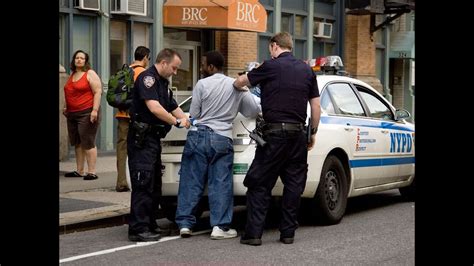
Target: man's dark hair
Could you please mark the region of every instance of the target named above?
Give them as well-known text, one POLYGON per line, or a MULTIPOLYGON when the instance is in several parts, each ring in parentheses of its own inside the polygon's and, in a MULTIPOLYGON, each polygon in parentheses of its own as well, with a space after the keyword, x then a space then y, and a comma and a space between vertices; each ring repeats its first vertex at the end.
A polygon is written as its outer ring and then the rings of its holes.
POLYGON ((287 49, 291 51, 293 48, 293 42, 291 34, 290 34, 287 32, 280 32, 276 34, 270 39, 270 43, 275 43, 282 48, 283 48, 287 49))
POLYGON ((144 58, 149 56, 150 54, 150 49, 144 46, 138 46, 135 50, 134 55, 134 59, 138 61, 140 61, 144 59, 144 58))
POLYGON ((224 65, 224 57, 219 51, 213 50, 215 51, 210 51, 205 53, 204 56, 205 56, 207 61, 207 65, 211 65, 211 64, 219 70, 223 70, 222 69, 224 65))
POLYGON ((73 72, 76 71, 75 60, 76 55, 79 53, 83 53, 85 56, 85 63, 83 68, 82 69, 84 72, 92 68, 91 67, 89 60, 89 55, 85 52, 82 50, 78 50, 73 54, 72 59, 70 64, 70 68, 73 72))
POLYGON ((163 60, 164 60, 168 63, 170 63, 174 57, 175 55, 181 60, 182 60, 181 56, 179 54, 176 50, 168 48, 163 48, 165 49, 161 50, 157 56, 155 63, 159 63, 163 60))

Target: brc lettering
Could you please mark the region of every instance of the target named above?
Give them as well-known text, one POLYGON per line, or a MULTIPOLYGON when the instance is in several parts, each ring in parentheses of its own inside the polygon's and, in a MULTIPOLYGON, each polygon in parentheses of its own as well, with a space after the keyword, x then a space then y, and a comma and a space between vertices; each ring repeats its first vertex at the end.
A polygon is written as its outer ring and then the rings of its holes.
POLYGON ((249 22, 258 23, 259 19, 256 19, 256 14, 255 10, 256 8, 260 9, 260 5, 253 5, 249 3, 244 3, 239 1, 238 3, 237 10, 237 21, 242 21, 249 22))
POLYGON ((390 152, 393 153, 397 153, 404 152, 408 153, 411 152, 412 146, 413 141, 412 140, 411 133, 390 133, 391 143, 390 148, 390 152))
POLYGON ((183 13, 182 20, 185 21, 203 21, 207 20, 207 8, 194 8, 184 7, 183 9, 183 13))

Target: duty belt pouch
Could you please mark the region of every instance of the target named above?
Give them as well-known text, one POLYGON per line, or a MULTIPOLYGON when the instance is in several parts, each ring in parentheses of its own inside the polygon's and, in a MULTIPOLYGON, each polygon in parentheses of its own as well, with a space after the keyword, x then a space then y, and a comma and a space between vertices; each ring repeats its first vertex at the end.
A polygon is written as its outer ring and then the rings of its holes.
POLYGON ((143 148, 144 140, 145 142, 146 135, 150 129, 150 128, 149 124, 141 122, 134 121, 132 125, 132 127, 134 131, 134 141, 137 148, 143 148))
POLYGON ((157 125, 155 126, 156 128, 156 133, 160 138, 164 138, 166 137, 167 133, 166 129, 164 125, 157 125))

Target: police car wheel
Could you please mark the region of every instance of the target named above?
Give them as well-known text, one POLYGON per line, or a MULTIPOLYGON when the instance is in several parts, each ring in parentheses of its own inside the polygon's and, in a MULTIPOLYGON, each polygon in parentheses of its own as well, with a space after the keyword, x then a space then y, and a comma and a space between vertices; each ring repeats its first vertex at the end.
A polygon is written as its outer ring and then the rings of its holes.
POLYGON ((340 160, 336 156, 331 155, 326 158, 321 173, 320 182, 316 194, 313 200, 315 204, 313 205, 312 218, 321 224, 330 225, 339 223, 342 219, 346 209, 347 203, 347 192, 348 190, 346 174, 343 166, 340 160))
POLYGON ((399 191, 403 198, 408 201, 414 201, 415 199, 415 187, 416 187, 415 183, 416 179, 414 179, 412 183, 409 186, 405 187, 399 188, 399 191))

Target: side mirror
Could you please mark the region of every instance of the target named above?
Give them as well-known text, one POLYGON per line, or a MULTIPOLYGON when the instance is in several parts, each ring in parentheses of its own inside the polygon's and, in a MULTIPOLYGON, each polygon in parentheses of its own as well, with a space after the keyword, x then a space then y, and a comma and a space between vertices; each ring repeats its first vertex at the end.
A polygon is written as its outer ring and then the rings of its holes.
POLYGON ((395 120, 397 120, 397 121, 411 117, 411 115, 407 110, 403 109, 397 109, 395 115, 395 120))

